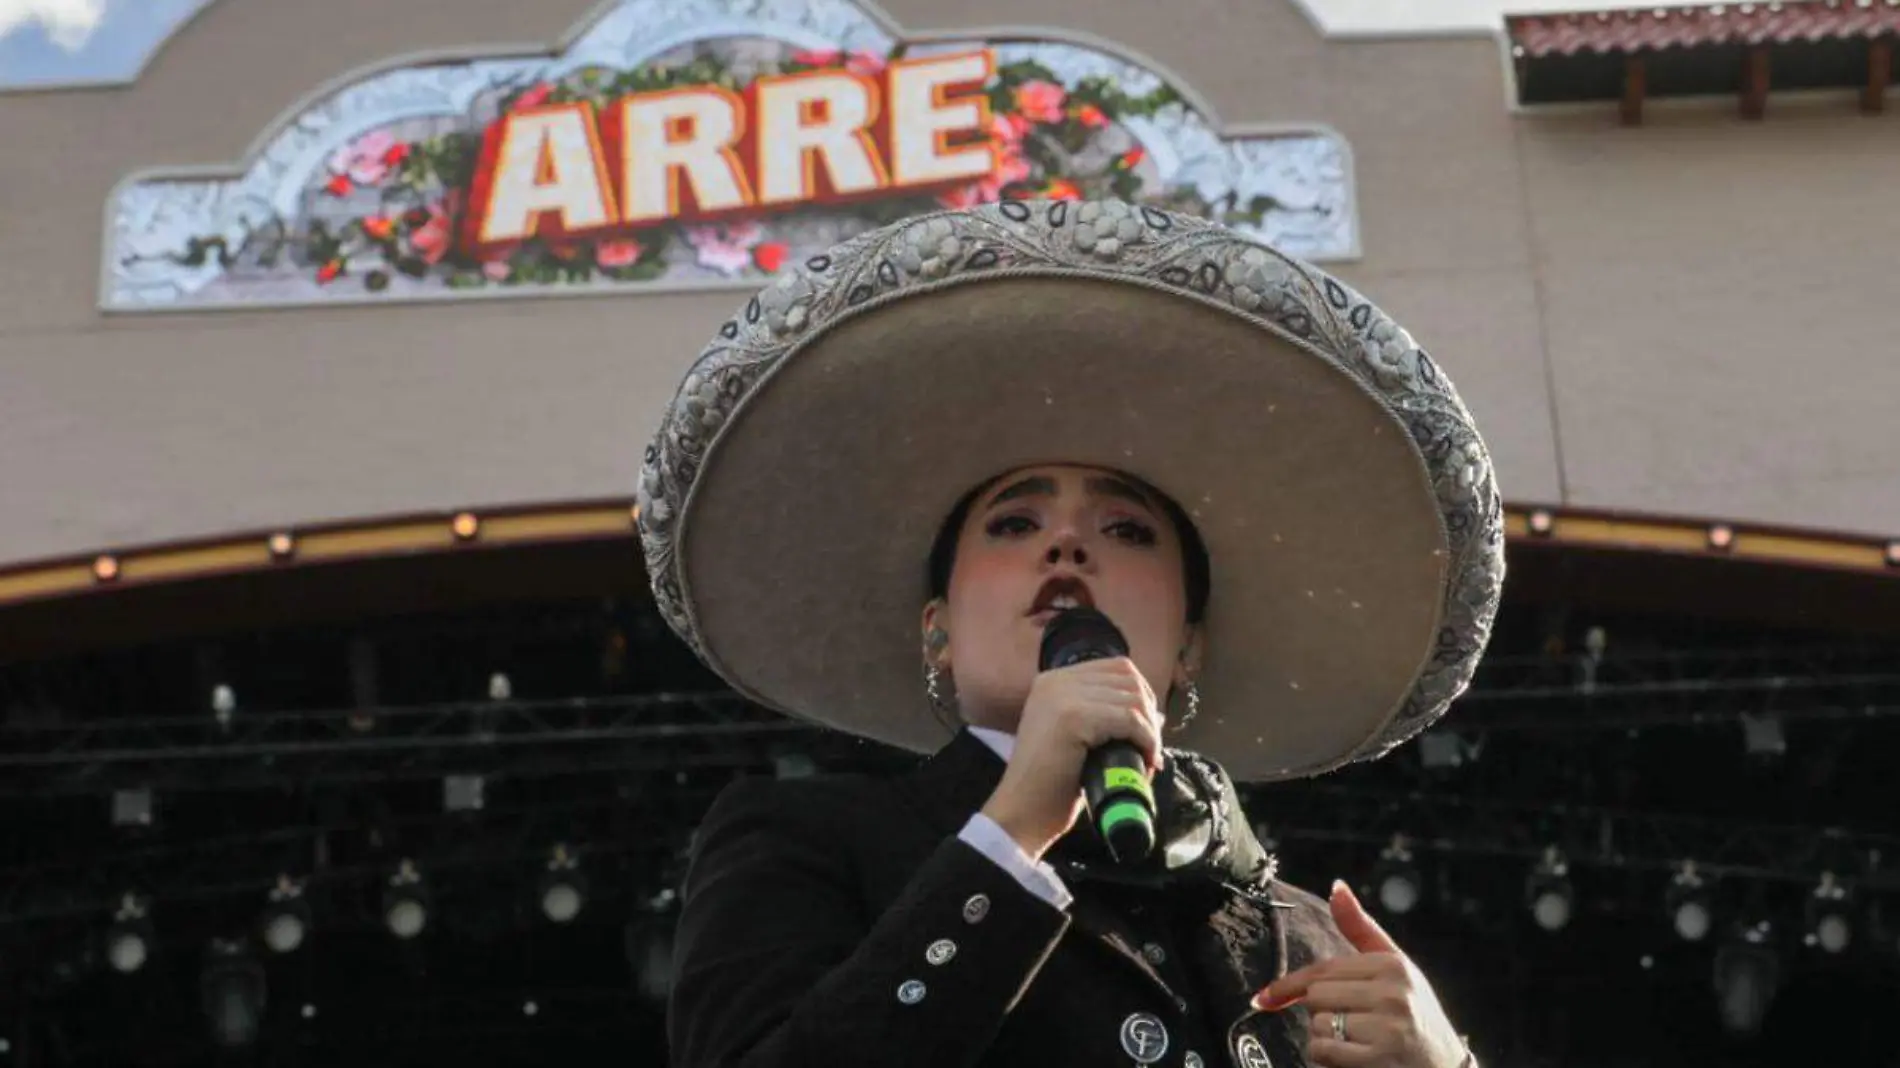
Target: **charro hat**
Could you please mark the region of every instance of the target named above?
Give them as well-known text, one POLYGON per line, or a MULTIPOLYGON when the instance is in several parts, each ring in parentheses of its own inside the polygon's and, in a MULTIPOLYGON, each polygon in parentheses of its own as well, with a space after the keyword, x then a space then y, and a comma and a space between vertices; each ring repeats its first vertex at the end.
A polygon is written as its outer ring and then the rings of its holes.
POLYGON ((1144 480, 1181 504, 1204 541, 1212 569, 1197 715, 1168 740, 1221 762, 1237 781, 1265 781, 1311 775, 1382 755, 1434 722, 1469 682, 1496 614, 1504 568, 1501 506, 1489 455, 1466 409, 1438 364, 1379 309, 1329 275, 1239 233, 1192 217, 1118 202, 1010 202, 916 217, 864 234, 789 270, 724 323, 687 373, 644 460, 638 522, 656 600, 667 622, 741 695, 795 717, 922 753, 947 739, 924 691, 918 624, 931 542, 956 503, 973 488, 1014 469, 1052 462, 1114 469, 1144 480))

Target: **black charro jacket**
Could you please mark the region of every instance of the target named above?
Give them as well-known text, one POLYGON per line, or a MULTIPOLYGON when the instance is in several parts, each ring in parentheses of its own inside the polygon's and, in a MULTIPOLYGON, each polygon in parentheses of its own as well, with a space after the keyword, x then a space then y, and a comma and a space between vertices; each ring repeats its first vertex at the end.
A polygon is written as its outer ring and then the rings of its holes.
POLYGON ((1318 959, 1352 952, 1323 900, 1275 879, 1226 778, 1217 768, 1219 803, 1235 815, 1226 829, 1253 863, 1228 866, 1243 873, 1140 888, 1100 880, 1099 850, 1083 826, 1048 856, 1076 898, 1067 912, 1051 906, 956 836, 1000 781, 1003 762, 967 729, 912 771, 887 778, 853 776, 737 781, 718 797, 698 831, 684 889, 668 1023, 673 1068, 972 1068, 1163 1065, 1191 1068, 1302 1068, 1308 1013, 1299 1007, 1276 1014, 1254 1013, 1248 1000, 1272 979, 1318 959))

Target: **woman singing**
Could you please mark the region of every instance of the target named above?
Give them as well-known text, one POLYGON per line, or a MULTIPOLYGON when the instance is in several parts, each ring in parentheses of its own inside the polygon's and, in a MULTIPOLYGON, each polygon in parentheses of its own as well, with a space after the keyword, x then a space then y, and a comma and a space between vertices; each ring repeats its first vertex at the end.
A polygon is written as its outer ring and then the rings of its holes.
POLYGON ((675 1068, 988 1068, 1059 1065, 1460 1068, 1476 1062, 1421 973, 1338 882, 1326 900, 1279 881, 1233 785, 1310 776, 1383 755, 1435 721, 1469 681, 1487 638, 1503 577, 1501 511, 1488 453, 1449 381, 1401 328, 1342 284, 1241 234, 1196 219, 1123 203, 1015 202, 912 219, 863 235, 788 272, 724 325, 687 375, 645 460, 638 516, 656 598, 670 624, 738 693, 800 719, 929 756, 904 775, 737 781, 720 795, 697 833, 679 922, 669 1032, 675 1068), (1112 742, 1133 745, 1152 805, 1153 849, 1131 858, 1108 847, 1081 789, 1089 753, 1112 742), (1104 616, 1122 644, 1092 659, 1043 669, 1044 638, 1079 608, 1104 616))

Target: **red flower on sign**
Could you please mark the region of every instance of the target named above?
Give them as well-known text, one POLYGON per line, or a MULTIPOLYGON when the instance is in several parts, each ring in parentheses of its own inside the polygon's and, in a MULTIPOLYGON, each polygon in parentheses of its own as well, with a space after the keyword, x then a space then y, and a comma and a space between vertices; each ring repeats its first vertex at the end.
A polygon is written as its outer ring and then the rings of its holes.
POLYGON ((753 251, 754 261, 759 268, 769 273, 776 273, 782 265, 789 251, 787 244, 783 242, 766 242, 756 247, 753 251))
POLYGON ((540 106, 547 101, 553 91, 553 86, 547 83, 539 83, 520 94, 511 106, 511 110, 521 110, 540 106))
POLYGON ((333 259, 321 267, 317 274, 317 281, 321 284, 327 284, 334 280, 343 272, 344 264, 341 259, 333 259))
POLYGON ((382 161, 387 167, 394 168, 405 162, 411 153, 411 145, 403 142, 390 147, 382 156, 382 161))
POLYGON ((1085 127, 1095 129, 1108 125, 1110 120, 1100 108, 1092 104, 1083 104, 1073 112, 1077 120, 1085 127))
POLYGON ((802 49, 792 53, 791 62, 802 65, 823 68, 837 66, 844 55, 839 49, 802 49))
POLYGON ((353 184, 347 175, 337 174, 323 187, 329 195, 340 198, 349 194, 353 188, 353 184))
POLYGON ((598 266, 609 269, 628 267, 634 265, 644 250, 637 240, 625 239, 623 240, 605 240, 598 243, 595 249, 595 256, 598 266))
POLYGON ((1013 113, 1001 113, 992 115, 991 130, 993 139, 1007 153, 1020 152, 1021 143, 1033 125, 1028 119, 1013 113))
POLYGON ((433 265, 441 261, 452 245, 454 216, 459 207, 459 191, 451 190, 440 200, 431 203, 426 207, 426 220, 415 226, 410 235, 410 242, 416 254, 429 264, 433 265))
POLYGON ((1041 79, 1024 83, 1015 89, 1014 94, 1018 113, 1036 123, 1054 123, 1062 120, 1067 96, 1064 87, 1041 79))
POLYGON ((394 220, 383 216, 373 216, 365 218, 362 222, 362 227, 365 233, 373 239, 379 241, 388 239, 395 227, 394 220))
POLYGON ((1129 150, 1119 158, 1119 165, 1124 169, 1132 169, 1141 163, 1145 158, 1145 151, 1142 147, 1138 146, 1129 150))
POLYGON ((1079 200, 1083 197, 1080 188, 1072 182, 1065 179, 1056 179, 1049 182, 1042 193, 1046 198, 1056 200, 1079 200))

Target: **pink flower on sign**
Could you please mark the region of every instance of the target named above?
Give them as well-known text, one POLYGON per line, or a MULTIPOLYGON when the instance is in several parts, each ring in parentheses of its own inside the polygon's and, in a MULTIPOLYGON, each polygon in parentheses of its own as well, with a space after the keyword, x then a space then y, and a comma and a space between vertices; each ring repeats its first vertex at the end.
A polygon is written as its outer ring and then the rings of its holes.
POLYGON ((1021 115, 1010 113, 1001 113, 992 115, 991 128, 992 137, 1007 151, 1018 151, 1022 141, 1032 127, 1032 122, 1021 115))
POLYGON ((850 55, 845 64, 847 71, 863 76, 876 77, 886 69, 886 58, 876 53, 865 51, 855 51, 850 55))
POLYGON ((825 68, 838 66, 844 55, 837 49, 804 49, 793 52, 791 62, 808 66, 825 68))
POLYGON ((1028 160, 1018 152, 1008 149, 999 150, 997 166, 989 176, 972 183, 951 189, 938 197, 939 203, 948 208, 961 209, 1001 199, 1004 189, 1013 184, 1025 181, 1032 176, 1033 169, 1028 160))
POLYGON ((598 243, 595 250, 596 263, 601 267, 607 269, 629 267, 636 263, 644 250, 637 240, 625 239, 623 240, 605 240, 598 243))
POLYGON ((374 186, 386 180, 393 169, 390 159, 400 162, 400 157, 393 152, 399 145, 394 135, 385 130, 377 130, 369 133, 333 153, 328 164, 333 175, 345 176, 358 186, 374 186))
POLYGON ((489 280, 499 282, 506 280, 512 273, 511 265, 505 260, 492 260, 482 264, 482 273, 489 280))
POLYGON ((1085 127, 1092 129, 1100 128, 1108 125, 1110 120, 1100 108, 1092 104, 1084 104, 1076 110, 1076 118, 1085 127))
POLYGON ((458 207, 456 193, 452 191, 446 197, 427 205, 428 218, 410 233, 409 238, 415 253, 427 263, 432 265, 440 262, 452 246, 454 238, 453 227, 453 216, 458 207))
POLYGON ((1066 91, 1060 86, 1048 81, 1035 80, 1017 87, 1014 94, 1017 110, 1023 116, 1036 123, 1054 123, 1063 120, 1066 91))
POLYGON ((522 93, 513 103, 511 110, 519 110, 537 107, 545 103, 553 92, 553 86, 548 83, 538 83, 522 93))
POLYGON ((684 228, 684 236, 696 250, 696 263, 728 275, 738 275, 753 265, 752 251, 764 237, 763 227, 758 222, 744 222, 727 225, 709 225, 684 228))
POLYGON ((979 183, 971 183, 950 189, 937 197, 938 203, 945 208, 953 210, 965 210, 985 203, 979 183))

